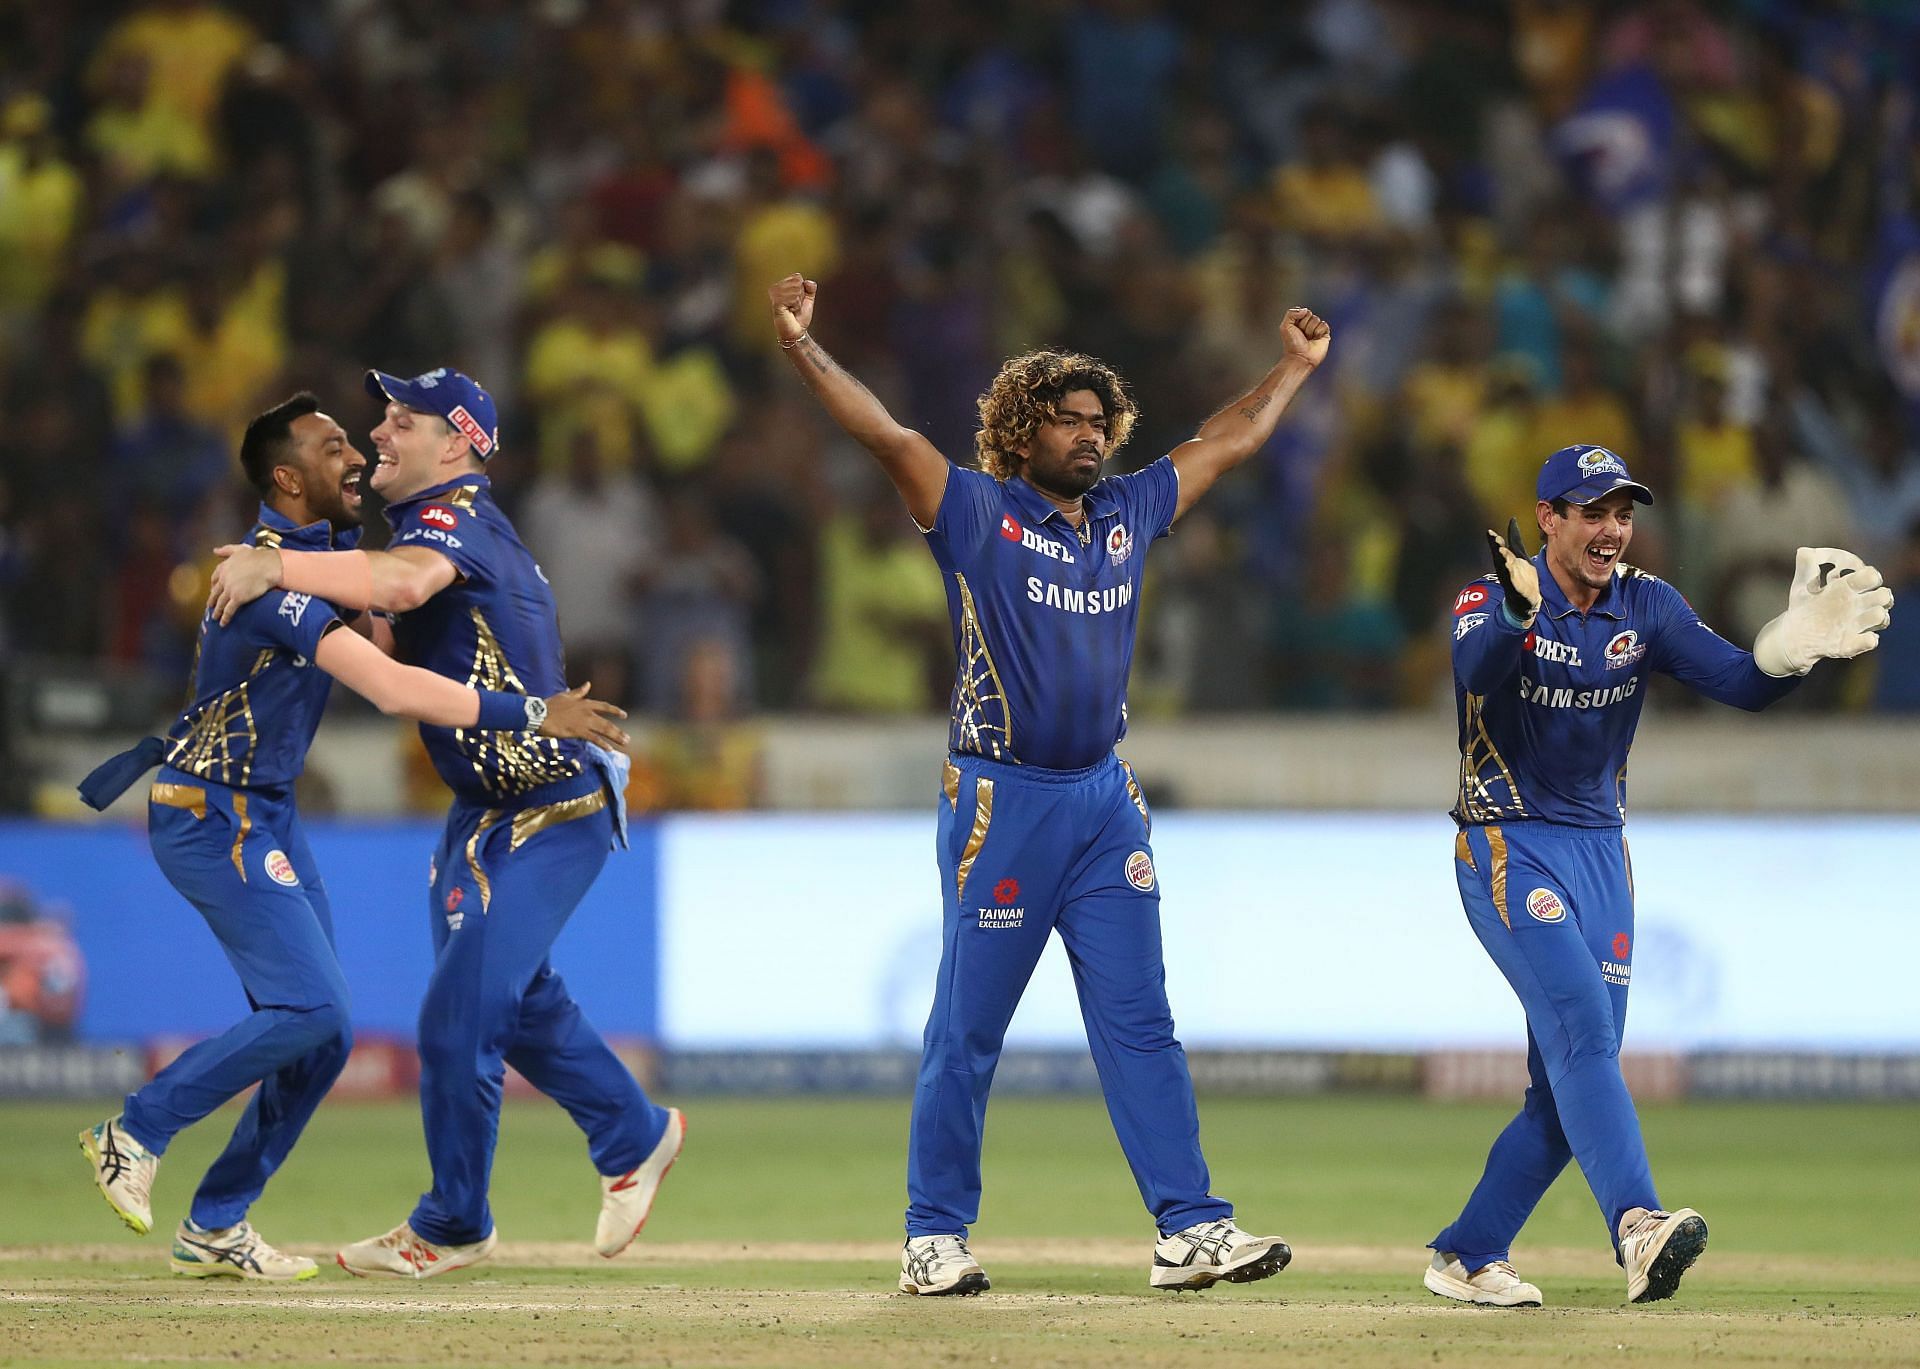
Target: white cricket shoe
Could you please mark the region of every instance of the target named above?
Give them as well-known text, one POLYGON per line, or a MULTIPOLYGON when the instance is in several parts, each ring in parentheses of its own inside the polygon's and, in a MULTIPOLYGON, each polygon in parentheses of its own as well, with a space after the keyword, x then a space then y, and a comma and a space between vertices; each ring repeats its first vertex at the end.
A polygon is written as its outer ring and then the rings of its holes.
POLYGON ((676 1160, 684 1144, 686 1126, 683 1114, 676 1108, 668 1108, 668 1123, 658 1143, 640 1166, 621 1175, 601 1175, 602 1205, 596 1228, 595 1248, 602 1257, 613 1258, 628 1248, 644 1226, 662 1181, 676 1160))
POLYGON ((1538 1307, 1543 1305, 1542 1294, 1537 1287, 1520 1279, 1514 1267, 1505 1260, 1492 1262, 1469 1274, 1464 1265, 1453 1252, 1436 1252, 1423 1276, 1424 1287, 1440 1296, 1477 1305, 1504 1307, 1538 1307))
POLYGON ((203 1230, 187 1219, 177 1229, 169 1263, 174 1273, 189 1277, 229 1277, 267 1281, 302 1281, 317 1277, 319 1267, 311 1258, 286 1254, 269 1245, 246 1221, 222 1230, 203 1230))
POLYGON ((1156 1244, 1149 1282, 1153 1288, 1180 1291, 1204 1289, 1219 1281, 1248 1282, 1270 1277, 1287 1267, 1292 1252, 1281 1238, 1254 1236, 1242 1230, 1229 1218, 1200 1223, 1161 1238, 1156 1244))
POLYGON ((92 1167, 95 1186, 122 1221, 137 1234, 147 1234, 152 1230, 151 1191, 160 1157, 148 1151, 124 1132, 118 1116, 79 1132, 79 1146, 92 1167))
POLYGON ((497 1242, 496 1233, 491 1232, 480 1242, 457 1245, 442 1245, 429 1242, 417 1235, 408 1223, 403 1223, 386 1234, 347 1246, 337 1253, 336 1262, 352 1275, 425 1279, 477 1264, 492 1255, 497 1242))
POLYGON ((1635 1207, 1622 1216, 1619 1261, 1627 1272, 1629 1301, 1635 1303, 1663 1300, 1674 1295, 1682 1276, 1706 1248, 1709 1228, 1700 1213, 1684 1207, 1671 1213, 1635 1207))
POLYGON ((923 1296, 974 1295, 987 1291, 991 1286, 988 1276, 971 1254, 963 1237, 951 1235, 909 1237, 903 1246, 899 1284, 900 1291, 923 1296))

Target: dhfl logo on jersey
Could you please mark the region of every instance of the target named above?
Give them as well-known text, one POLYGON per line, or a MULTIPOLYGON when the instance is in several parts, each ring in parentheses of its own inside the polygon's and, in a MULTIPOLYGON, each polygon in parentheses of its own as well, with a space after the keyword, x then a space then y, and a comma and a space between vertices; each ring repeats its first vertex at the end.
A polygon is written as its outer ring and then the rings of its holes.
POLYGON ((1000 524, 1000 534, 1004 539, 1017 542, 1022 540, 1023 530, 1020 524, 1009 514, 1003 513, 1000 524))
POLYGON ((442 505, 432 505, 422 510, 419 517, 422 522, 450 531, 458 527, 458 515, 451 509, 442 505))
POLYGON ((1542 923, 1554 924, 1564 921, 1567 915, 1564 905, 1560 899, 1553 891, 1543 888, 1536 888, 1527 897, 1525 905, 1529 914, 1542 923))
POLYGON ((1452 610, 1456 617, 1482 608, 1490 601, 1486 587, 1479 585, 1472 585, 1463 590, 1456 599, 1452 610))

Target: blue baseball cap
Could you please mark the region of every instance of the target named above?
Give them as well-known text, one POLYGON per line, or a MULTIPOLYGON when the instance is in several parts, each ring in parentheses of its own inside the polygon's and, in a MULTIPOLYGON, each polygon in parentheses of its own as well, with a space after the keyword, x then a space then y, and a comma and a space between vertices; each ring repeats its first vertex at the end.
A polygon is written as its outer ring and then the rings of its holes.
POLYGON ((437 414, 466 437, 477 456, 485 462, 499 447, 496 407, 490 395, 469 376, 443 367, 407 380, 371 369, 364 381, 367 392, 376 399, 396 402, 409 408, 437 414))
POLYGON ((1624 461, 1609 449, 1589 444, 1578 444, 1560 449, 1548 457, 1541 468, 1536 487, 1537 498, 1546 501, 1563 499, 1578 505, 1586 505, 1619 490, 1629 490, 1634 501, 1649 505, 1655 502, 1651 490, 1632 479, 1624 461))

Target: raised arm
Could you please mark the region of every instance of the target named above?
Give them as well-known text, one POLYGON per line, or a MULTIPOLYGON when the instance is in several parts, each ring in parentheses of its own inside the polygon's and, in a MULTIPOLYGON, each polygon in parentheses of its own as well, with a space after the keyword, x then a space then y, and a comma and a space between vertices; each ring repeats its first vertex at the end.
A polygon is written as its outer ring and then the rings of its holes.
POLYGON ((368 609, 396 613, 415 609, 453 582, 459 572, 447 557, 423 547, 401 547, 386 551, 284 552, 276 548, 230 545, 214 549, 221 561, 212 576, 209 606, 219 623, 228 624, 238 609, 276 587, 309 594, 346 609, 368 609))
POLYGON ((1297 307, 1287 311, 1280 328, 1284 351, 1283 356, 1254 388, 1212 416, 1190 440, 1174 448, 1170 455, 1179 475, 1179 493, 1175 511, 1176 520, 1221 477, 1265 446, 1296 392, 1327 355, 1331 339, 1330 327, 1309 309, 1297 307))
POLYGON ((950 468, 947 459, 919 433, 899 424, 867 387, 840 366, 809 334, 819 285, 795 272, 768 288, 779 343, 799 375, 840 428, 874 455, 902 497, 911 516, 921 528, 930 528, 936 519, 950 468))
POLYGON ((395 662, 356 632, 335 630, 323 637, 315 653, 314 663, 390 716, 402 717, 436 726, 501 731, 531 731, 550 737, 575 737, 624 750, 628 736, 613 720, 626 715, 614 705, 587 697, 588 684, 539 702, 540 707, 528 710, 528 696, 475 689, 435 673, 395 662))

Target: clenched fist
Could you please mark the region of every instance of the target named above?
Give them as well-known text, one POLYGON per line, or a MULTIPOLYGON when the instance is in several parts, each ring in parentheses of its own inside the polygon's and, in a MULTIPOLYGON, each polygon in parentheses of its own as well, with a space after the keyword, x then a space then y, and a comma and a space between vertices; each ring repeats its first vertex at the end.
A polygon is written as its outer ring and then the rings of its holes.
POLYGON ((793 273, 769 287, 769 297, 780 341, 784 344, 795 343, 806 334, 811 324, 818 287, 817 282, 805 278, 799 273, 793 273))
POLYGON ((1280 330, 1286 355, 1290 358, 1297 358, 1316 368, 1324 359, 1330 347, 1331 331, 1329 325, 1315 313, 1303 306, 1289 309, 1283 319, 1280 330))

